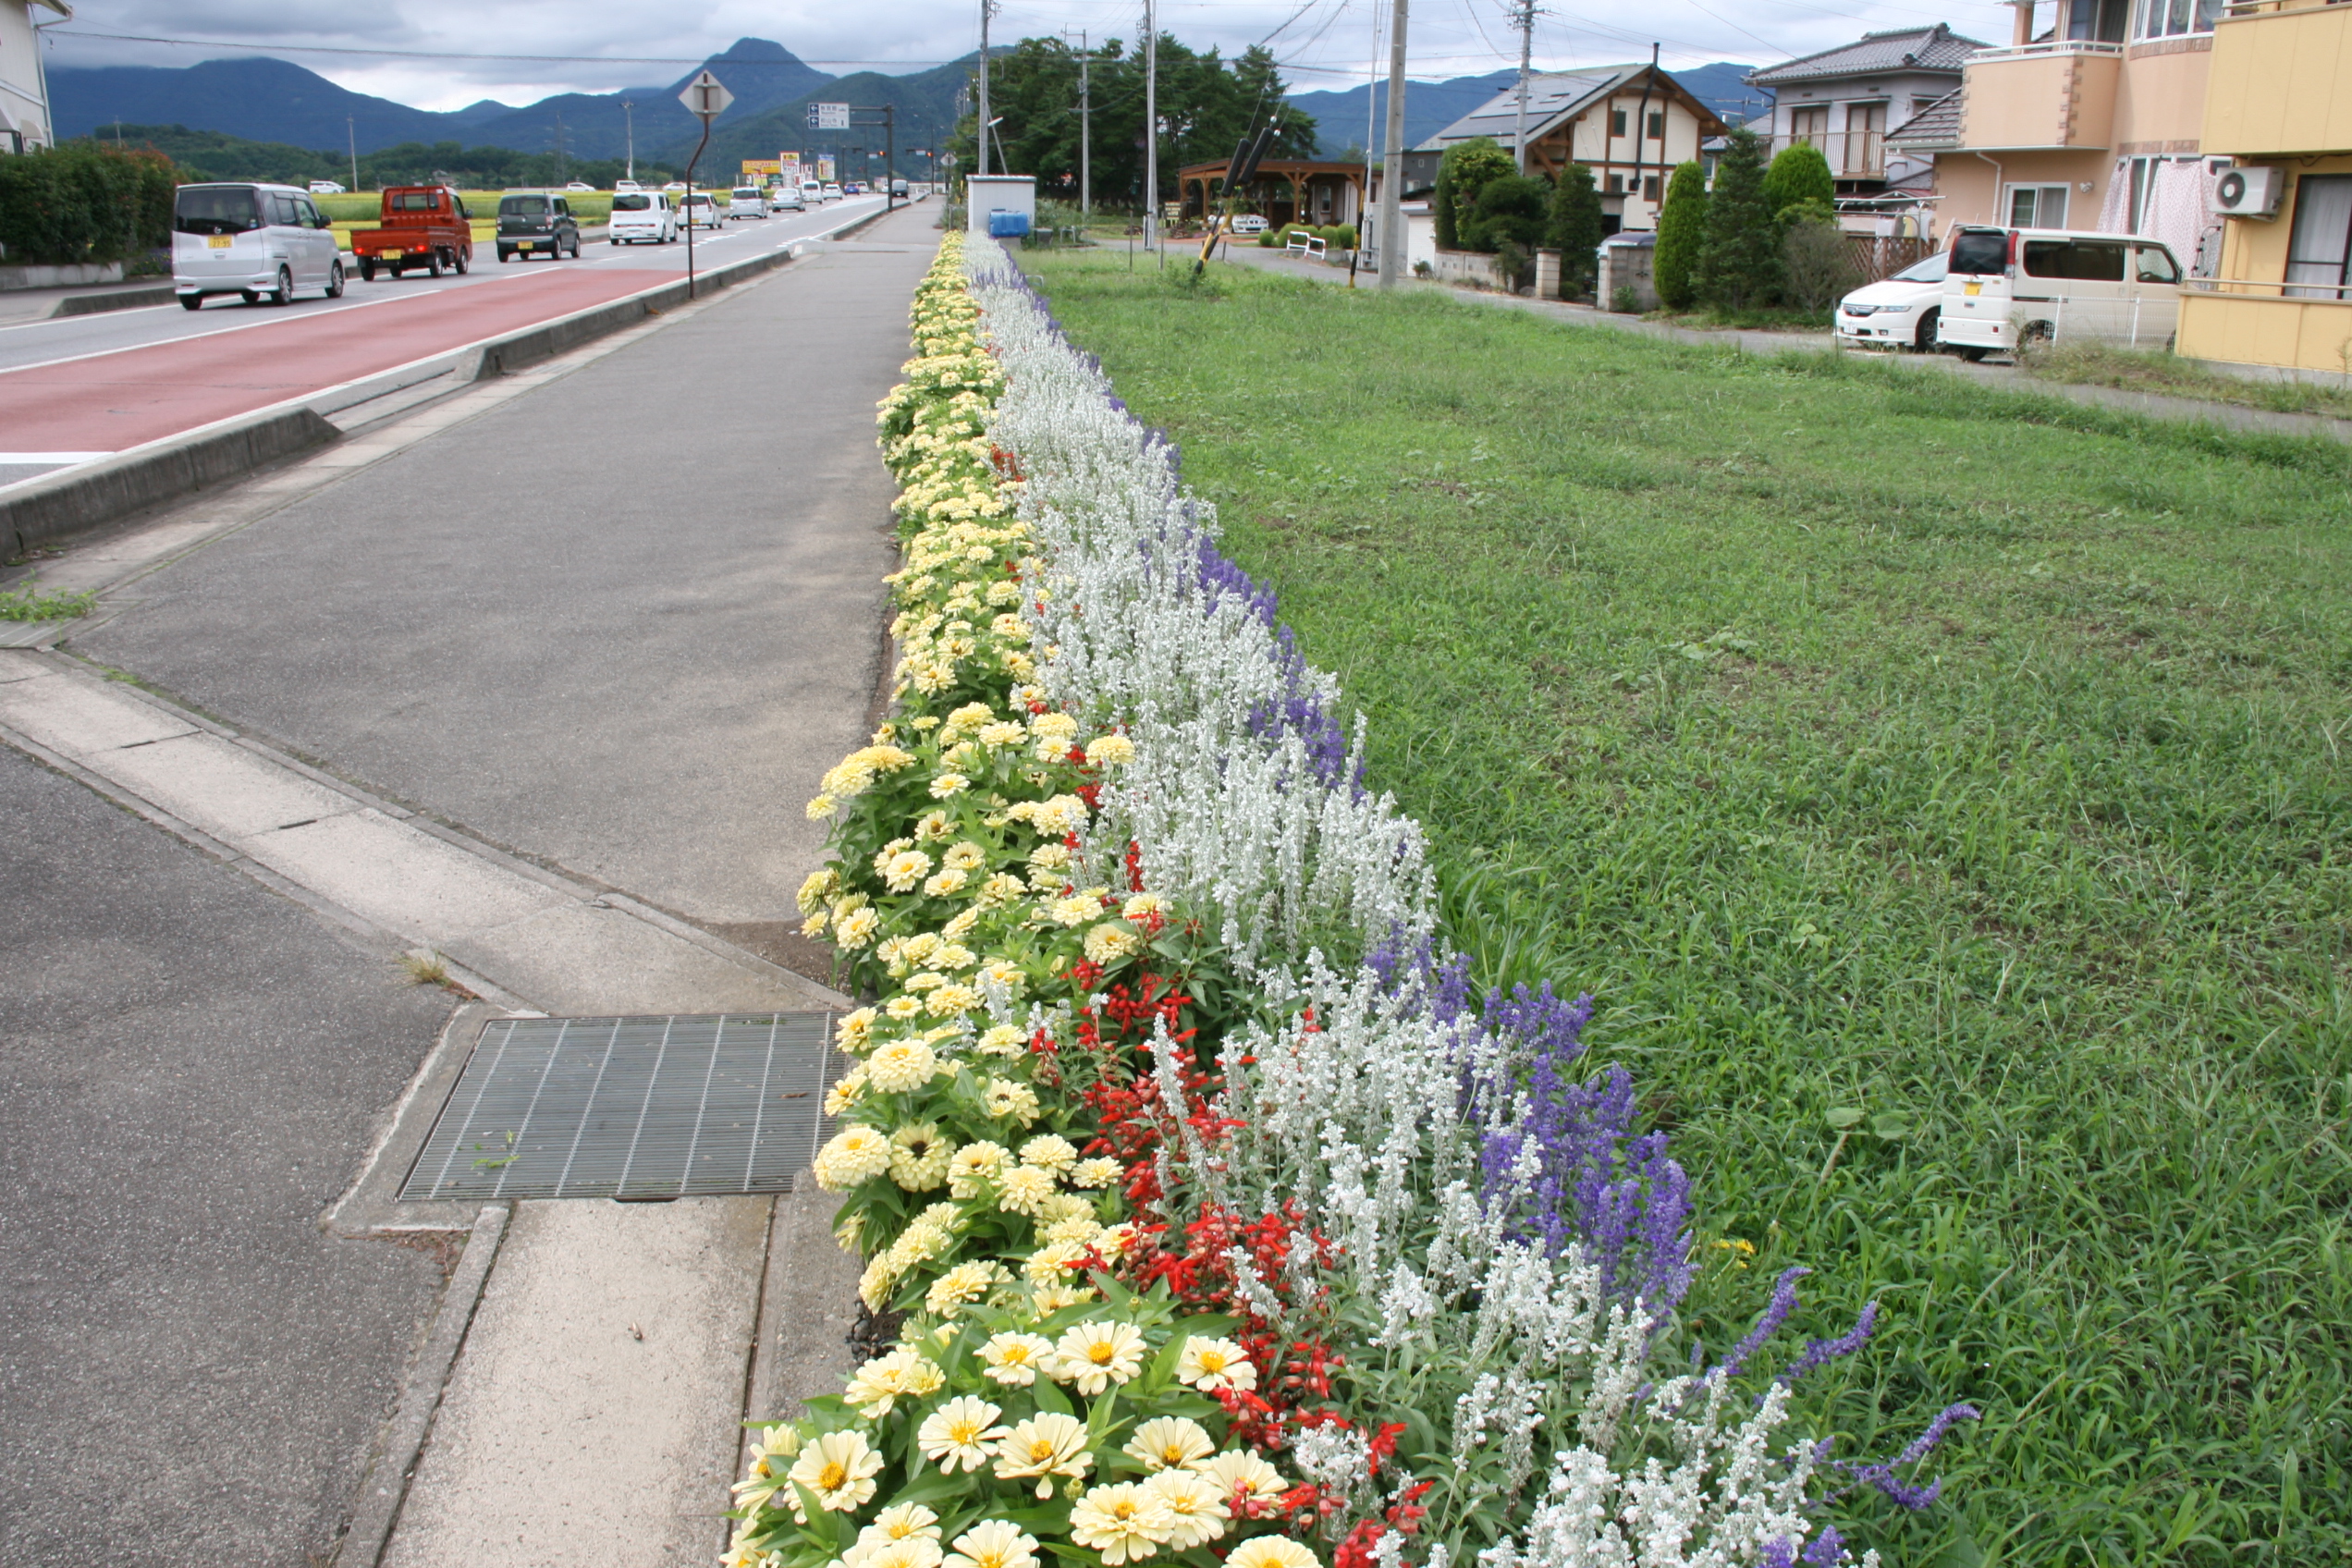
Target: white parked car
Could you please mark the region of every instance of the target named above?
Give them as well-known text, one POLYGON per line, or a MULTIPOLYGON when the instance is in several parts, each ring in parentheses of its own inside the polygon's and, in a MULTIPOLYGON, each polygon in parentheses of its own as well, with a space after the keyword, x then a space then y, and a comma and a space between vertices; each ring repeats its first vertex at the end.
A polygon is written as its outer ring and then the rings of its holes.
POLYGON ((668 192, 641 190, 620 192, 615 196, 608 226, 608 239, 613 245, 642 242, 667 243, 675 241, 679 235, 678 216, 668 192))
POLYGON ((2176 332, 2182 269, 2168 246, 2142 236, 1974 226, 1955 230, 1940 309, 1939 339, 1970 361, 2034 345, 2092 342, 2151 348, 2169 348, 2176 332))
POLYGON ((292 187, 232 181, 180 186, 176 192, 173 223, 173 283, 178 301, 189 311, 198 310, 207 295, 235 293, 248 304, 288 304, 297 288, 319 288, 328 299, 343 295, 346 276, 337 236, 307 193, 292 187))
POLYGON ((682 227, 717 227, 722 220, 720 212, 710 192, 696 190, 685 194, 679 199, 679 219, 682 227))
POLYGON ((1264 233, 1268 227, 1268 220, 1260 214, 1244 214, 1237 215, 1231 220, 1230 231, 1236 235, 1254 236, 1264 233))
POLYGON ((330 180, 313 180, 309 183, 308 190, 311 194, 337 194, 346 193, 346 188, 340 184, 330 180))
POLYGON ((625 178, 616 182, 615 190, 616 193, 635 192, 643 189, 639 182, 625 178))
POLYGON ((574 180, 567 183, 564 189, 569 191, 594 191, 596 188, 590 183, 574 180))
POLYGON ((790 212, 802 212, 806 210, 806 202, 800 188, 790 186, 777 186, 767 193, 766 201, 771 213, 790 212))
POLYGON ((729 192, 729 202, 725 214, 729 219, 766 218, 769 214, 768 204, 763 192, 756 187, 746 186, 735 188, 729 192))
POLYGON ((843 199, 843 189, 839 183, 827 181, 823 184, 824 199, 827 201, 838 201, 843 199))
POLYGON ((673 180, 664 184, 661 189, 666 192, 677 194, 685 192, 688 189, 684 181, 673 180))
POLYGON ((1937 253, 1893 275, 1851 292, 1840 301, 1835 317, 1835 332, 1842 344, 1858 347, 1883 347, 1928 352, 1937 349, 1937 330, 1949 253, 1937 253))

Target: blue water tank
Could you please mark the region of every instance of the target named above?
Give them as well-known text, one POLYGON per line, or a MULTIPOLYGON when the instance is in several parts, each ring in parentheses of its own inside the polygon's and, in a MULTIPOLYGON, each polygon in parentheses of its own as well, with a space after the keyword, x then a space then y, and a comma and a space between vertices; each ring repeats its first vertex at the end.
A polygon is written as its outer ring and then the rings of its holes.
POLYGON ((1030 234, 1031 225, 1028 214, 996 209, 989 214, 987 224, 987 234, 994 239, 1022 238, 1030 234))

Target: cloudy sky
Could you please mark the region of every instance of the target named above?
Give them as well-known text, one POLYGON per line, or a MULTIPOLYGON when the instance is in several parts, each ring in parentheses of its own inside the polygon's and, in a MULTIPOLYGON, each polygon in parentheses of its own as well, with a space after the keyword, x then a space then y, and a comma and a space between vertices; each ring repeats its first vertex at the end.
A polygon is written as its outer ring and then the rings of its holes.
MULTIPOLYGON (((913 70, 971 52, 978 43, 978 0, 893 0, 879 6, 843 6, 836 0, 716 0, 702 5, 649 5, 638 0, 78 0, 76 19, 50 30, 55 65, 182 65, 239 52, 278 55, 349 87, 428 109, 453 109, 486 96, 519 104, 563 90, 603 92, 672 77, 742 35, 771 38, 825 70, 913 70)), ((1642 57, 1654 39, 1670 67, 1724 59, 1760 64, 1831 46, 1866 31, 1947 21, 1965 35, 2000 43, 2010 34, 2008 7, 1992 0, 1652 0, 1624 11, 1585 12, 1556 4, 1537 21, 1535 56, 1538 68, 1579 67, 1642 57)), ((1386 22, 1388 0, 1159 0, 1160 27, 1197 47, 1219 43, 1230 53, 1270 37, 1295 90, 1354 86, 1386 52, 1375 31, 1386 22)), ((1436 78, 1477 73, 1516 63, 1504 0, 1418 0, 1408 29, 1412 76, 1436 78)), ((1004 0, 991 36, 999 41, 1064 31, 1133 39, 1140 31, 1141 5, 1120 0, 1004 0)))

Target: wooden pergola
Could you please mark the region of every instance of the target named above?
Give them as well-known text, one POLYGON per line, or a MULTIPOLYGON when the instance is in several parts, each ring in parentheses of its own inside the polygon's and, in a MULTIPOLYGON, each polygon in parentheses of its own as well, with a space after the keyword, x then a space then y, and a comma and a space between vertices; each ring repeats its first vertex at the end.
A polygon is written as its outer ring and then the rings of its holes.
MULTIPOLYGON (((1268 158, 1261 164, 1244 192, 1253 208, 1277 225, 1307 222, 1343 224, 1360 221, 1365 198, 1365 169, 1361 164, 1268 158)), ((1229 165, 1219 161, 1185 166, 1177 171, 1182 210, 1187 216, 1207 216, 1214 196, 1220 194, 1229 165)))

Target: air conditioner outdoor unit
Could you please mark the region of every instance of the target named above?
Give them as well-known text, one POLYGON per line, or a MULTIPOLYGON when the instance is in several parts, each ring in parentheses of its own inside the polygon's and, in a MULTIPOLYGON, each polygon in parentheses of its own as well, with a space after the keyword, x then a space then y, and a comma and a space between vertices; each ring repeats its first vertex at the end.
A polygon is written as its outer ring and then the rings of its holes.
POLYGON ((2285 171, 2273 166, 2233 167, 2220 175, 2213 190, 2212 210, 2217 214, 2228 216, 2274 218, 2284 197, 2285 171))

